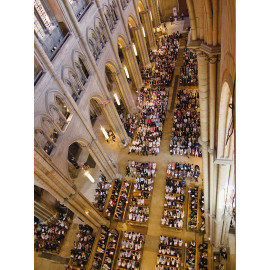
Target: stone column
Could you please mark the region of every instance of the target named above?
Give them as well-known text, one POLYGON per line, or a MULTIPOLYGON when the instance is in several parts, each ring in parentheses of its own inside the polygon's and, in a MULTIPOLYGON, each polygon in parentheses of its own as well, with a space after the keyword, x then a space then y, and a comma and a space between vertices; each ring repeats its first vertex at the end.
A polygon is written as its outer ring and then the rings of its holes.
POLYGON ((71 210, 74 214, 78 216, 88 224, 96 231, 100 225, 109 225, 109 221, 104 218, 95 208, 83 195, 83 194, 76 190, 74 183, 67 178, 60 172, 56 169, 49 158, 43 156, 38 149, 35 149, 34 156, 34 175, 35 179, 38 183, 61 203, 71 210))
POLYGON ((216 212, 216 216, 214 224, 214 245, 215 247, 219 247, 221 240, 223 224, 224 212, 225 208, 226 192, 228 181, 230 169, 230 165, 226 164, 219 164, 218 167, 218 184, 217 191, 216 212))
POLYGON ((149 45, 149 47, 151 50, 156 49, 156 40, 153 29, 153 25, 151 20, 150 13, 149 9, 141 12, 140 13, 142 19, 142 23, 144 27, 146 35, 147 40, 149 45))
MULTIPOLYGON (((53 66, 39 43, 35 36, 35 48, 45 64, 47 69, 54 78, 55 81, 64 94, 67 98, 75 112, 79 117, 87 131, 91 137, 92 139, 96 139, 96 137, 93 131, 90 127, 89 125, 82 115, 77 105, 71 96, 69 92, 61 79, 59 74, 55 71, 53 66)), ((95 155, 93 157, 97 162, 98 157, 95 155)), ((100 149, 100 153, 104 153, 104 149, 100 149)), ((108 160, 109 163, 106 165, 110 166, 110 162, 108 160)), ((122 122, 121 124, 123 129, 124 129, 122 122)), ((104 170, 104 166, 100 166, 103 168, 104 170)))
POLYGON ((117 72, 113 72, 112 75, 114 81, 116 85, 118 90, 121 94, 124 100, 125 105, 129 112, 129 113, 133 114, 133 113, 137 112, 137 109, 131 92, 130 87, 125 74, 124 68, 121 67, 117 72))
POLYGON ((208 165, 208 64, 205 55, 201 52, 197 52, 198 66, 198 73, 199 89, 200 111, 200 116, 201 136, 199 140, 202 147, 202 152, 203 174, 204 198, 204 203, 206 226, 206 233, 205 235, 208 239, 209 235, 209 188, 208 165))
POLYGON ((143 66, 144 67, 148 68, 152 66, 151 65, 147 48, 144 36, 143 35, 142 29, 142 25, 137 26, 139 27, 135 27, 131 28, 132 34, 133 32, 134 40, 135 44, 138 49, 139 56, 143 66))
MULTIPOLYGON (((65 16, 69 17, 72 23, 72 25, 74 29, 74 34, 81 44, 81 45, 85 52, 87 57, 90 62, 94 72, 97 77, 97 81, 100 87, 101 92, 103 93, 104 97, 109 97, 109 92, 102 77, 101 76, 97 66, 94 58, 86 41, 85 36, 82 32, 76 17, 69 2, 69 0, 64 0, 59 2, 59 5, 61 5, 63 9, 62 12, 63 12, 65 16)), ((105 21, 105 26, 108 27, 106 20, 105 21)), ((104 22, 104 17, 103 20, 104 22)))
POLYGON ((136 89, 140 90, 143 85, 143 83, 141 75, 137 61, 134 51, 132 47, 134 45, 130 44, 127 46, 122 48, 123 53, 125 61, 127 65, 127 68, 130 74, 132 80, 136 88, 136 89))
POLYGON ((105 153, 99 142, 96 137, 96 139, 92 140, 92 141, 86 148, 89 153, 92 157, 97 157, 93 159, 95 160, 95 161, 101 169, 107 179, 111 179, 112 180, 117 177, 116 176, 118 173, 118 171, 113 165, 108 158, 107 154, 105 153))
POLYGON ((159 9, 157 4, 157 0, 148 0, 149 8, 150 8, 153 19, 153 23, 154 27, 158 27, 161 23, 159 11, 159 9))
POLYGON ((215 121, 216 89, 216 73, 217 57, 215 56, 210 58, 209 65, 210 74, 209 81, 209 150, 208 148, 209 156, 209 186, 210 190, 209 203, 210 214, 209 219, 210 226, 209 227, 209 235, 212 240, 213 234, 213 221, 215 217, 215 212, 216 190, 216 183, 217 179, 216 170, 216 166, 214 163, 214 155, 215 133, 215 121))

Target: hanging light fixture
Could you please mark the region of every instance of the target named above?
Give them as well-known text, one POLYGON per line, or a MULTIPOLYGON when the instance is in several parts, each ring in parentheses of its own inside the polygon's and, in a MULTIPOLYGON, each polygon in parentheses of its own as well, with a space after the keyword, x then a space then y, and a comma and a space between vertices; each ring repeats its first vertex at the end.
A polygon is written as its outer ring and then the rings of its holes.
POLYGON ((146 37, 145 31, 143 26, 142 25, 143 36, 146 37))
POLYGON ((101 130, 104 135, 105 139, 108 140, 109 138, 108 134, 105 129, 105 128, 101 126, 101 130))
POLYGON ((133 49, 136 57, 138 55, 137 52, 135 44, 133 42, 133 49))
POLYGON ((120 106, 120 101, 116 93, 114 95, 117 105, 120 106))
POLYGON ((84 175, 93 183, 95 183, 95 180, 94 179, 89 172, 90 171, 85 171, 84 175))
POLYGON ((126 66, 124 66, 124 68, 127 78, 130 78, 128 71, 126 66))

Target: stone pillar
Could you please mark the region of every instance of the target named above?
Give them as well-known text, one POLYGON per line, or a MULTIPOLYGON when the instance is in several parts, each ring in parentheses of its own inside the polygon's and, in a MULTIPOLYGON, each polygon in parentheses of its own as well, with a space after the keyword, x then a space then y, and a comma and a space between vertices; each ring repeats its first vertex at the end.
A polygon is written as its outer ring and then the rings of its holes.
POLYGON ((202 152, 203 174, 204 198, 204 207, 206 216, 205 221, 206 219, 206 233, 205 235, 208 239, 209 235, 209 188, 208 165, 208 64, 205 55, 201 52, 197 53, 198 65, 198 73, 199 89, 200 111, 200 116, 201 136, 199 140, 202 147, 202 152))
MULTIPOLYGON (((109 92, 102 77, 101 76, 99 71, 95 60, 86 41, 85 36, 82 32, 76 17, 69 2, 69 0, 64 0, 59 2, 59 5, 61 5, 63 9, 62 12, 63 12, 65 16, 69 17, 71 21, 74 28, 74 34, 76 38, 80 41, 82 47, 85 51, 87 57, 90 62, 94 72, 97 77, 97 81, 100 87, 101 92, 103 93, 104 97, 109 97, 109 92)), ((103 22, 105 23, 105 27, 109 27, 108 26, 106 21, 103 16, 103 22)))
MULTIPOLYGON (((77 105, 66 88, 66 87, 62 81, 59 74, 55 71, 53 66, 39 43, 35 36, 35 47, 40 56, 44 62, 46 66, 46 67, 50 73, 54 78, 55 82, 57 83, 59 87, 67 98, 71 105, 74 110, 79 117, 92 139, 96 139, 96 137, 93 131, 79 110, 77 105)), ((93 158, 94 158, 96 162, 99 156, 94 155, 93 158)), ((100 149, 100 153, 104 153, 104 149, 100 149)), ((104 164, 101 167, 103 171, 104 167, 104 166, 106 167, 106 163, 105 166, 104 164)), ((106 161, 109 162, 107 166, 110 166, 110 162, 106 161)), ((122 122, 121 124, 123 129, 124 129, 122 122)), ((107 87, 106 90, 108 92, 107 87)))
POLYGON ((151 22, 150 12, 149 10, 145 10, 145 11, 140 12, 141 17, 144 28, 146 35, 147 40, 149 45, 149 47, 151 50, 156 49, 156 39, 154 34, 152 20, 151 22))
POLYGON ((83 194, 76 190, 76 187, 72 181, 65 177, 62 173, 58 171, 52 163, 50 159, 46 157, 37 149, 35 149, 34 156, 34 175, 35 179, 38 183, 61 203, 71 210, 74 214, 78 216, 88 224, 96 231, 100 225, 109 225, 109 221, 104 218, 95 208, 83 195, 83 194))
POLYGON ((224 212, 225 208, 226 192, 228 181, 230 169, 230 165, 226 164, 219 164, 218 167, 218 184, 217 191, 216 212, 216 216, 214 224, 214 245, 215 247, 219 247, 221 240, 223 224, 224 212))
POLYGON ((139 27, 135 27, 131 28, 132 34, 133 32, 134 40, 135 44, 138 49, 139 56, 143 66, 144 67, 148 68, 152 66, 151 65, 147 48, 144 36, 143 35, 142 29, 142 25, 137 26, 139 27))
POLYGON ((153 19, 153 23, 154 27, 158 27, 161 23, 159 11, 159 9, 157 4, 157 0, 148 0, 149 8, 150 8, 153 19))
POLYGON ((92 140, 92 141, 86 148, 89 153, 92 157, 97 157, 93 159, 95 160, 95 161, 101 169, 107 179, 111 179, 112 180, 117 177, 116 176, 118 173, 118 171, 113 165, 108 158, 107 154, 105 153, 99 142, 96 137, 96 139, 92 140))
POLYGON ((209 81, 209 150, 208 148, 209 154, 209 186, 210 190, 209 203, 210 214, 209 219, 210 226, 209 227, 209 235, 212 241, 213 233, 213 221, 215 217, 215 212, 216 190, 216 185, 217 179, 216 170, 216 166, 214 163, 214 155, 215 133, 215 116, 216 94, 216 75, 217 57, 215 56, 210 58, 209 67, 210 72, 209 81))
POLYGON ((50 207, 44 202, 35 198, 34 201, 34 215, 38 218, 42 220, 44 222, 50 221, 54 219, 57 213, 55 210, 50 207))
POLYGON ((114 81, 116 85, 118 90, 121 94, 124 100, 125 105, 129 112, 129 113, 133 114, 133 113, 137 112, 137 109, 131 92, 130 87, 125 74, 124 68, 121 67, 117 72, 113 72, 112 75, 114 81))
POLYGON ((132 47, 134 45, 130 44, 127 46, 122 48, 123 53, 125 61, 127 65, 127 68, 130 74, 132 80, 136 88, 136 89, 140 90, 143 85, 143 83, 141 75, 137 61, 134 51, 132 47))
POLYGON ((207 240, 209 236, 209 226, 210 228, 209 221, 209 192, 208 173, 208 142, 205 142, 201 141, 201 137, 198 139, 202 149, 202 161, 203 179, 203 183, 204 197, 204 201, 205 219, 205 224, 206 222, 205 231, 205 236, 207 240))

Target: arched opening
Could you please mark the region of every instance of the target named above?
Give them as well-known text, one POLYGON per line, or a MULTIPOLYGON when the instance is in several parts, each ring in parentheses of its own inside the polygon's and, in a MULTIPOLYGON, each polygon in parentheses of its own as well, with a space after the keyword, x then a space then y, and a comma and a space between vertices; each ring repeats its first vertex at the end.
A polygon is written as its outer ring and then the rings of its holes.
POLYGON ((76 186, 79 191, 96 207, 98 211, 103 212, 105 206, 108 193, 111 186, 111 183, 102 172, 100 166, 96 162, 92 156, 89 149, 86 148, 86 145, 78 142, 74 142, 69 146, 68 153, 67 162, 69 175, 71 179, 73 179, 76 186))
POLYGON ((124 48, 127 46, 127 42, 121 37, 119 37, 118 40, 118 54, 123 67, 124 67, 125 71, 126 77, 129 83, 131 83, 132 82, 132 86, 135 87, 135 85, 132 81, 131 74, 130 66, 129 66, 127 57, 124 52, 123 49, 124 48))
MULTIPOLYGON (((105 69, 105 73, 107 86, 109 90, 111 97, 119 116, 122 122, 124 122, 125 117, 128 112, 127 104, 126 104, 122 93, 119 86, 119 79, 116 78, 117 74, 115 74, 116 70, 114 65, 110 63, 107 63, 105 69)), ((127 79, 130 78, 126 65, 124 65, 124 68, 126 73, 127 79)))

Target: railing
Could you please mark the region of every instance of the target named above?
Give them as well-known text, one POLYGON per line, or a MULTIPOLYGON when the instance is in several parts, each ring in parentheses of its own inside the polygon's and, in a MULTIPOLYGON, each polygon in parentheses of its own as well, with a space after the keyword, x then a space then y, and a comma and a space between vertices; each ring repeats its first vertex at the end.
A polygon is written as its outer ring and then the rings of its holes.
POLYGON ((92 1, 85 6, 83 8, 80 12, 80 14, 79 12, 76 16, 78 20, 79 23, 80 21, 83 17, 90 7, 91 5, 92 7, 93 1, 94 0, 90 0, 92 1))
POLYGON ((59 51, 70 35, 70 32, 68 32, 61 41, 58 45, 58 46, 55 50, 50 57, 51 62, 55 57, 59 51))
POLYGON ((36 85, 38 81, 42 76, 44 72, 42 69, 41 72, 40 70, 36 76, 35 75, 34 82, 34 87, 36 85))

